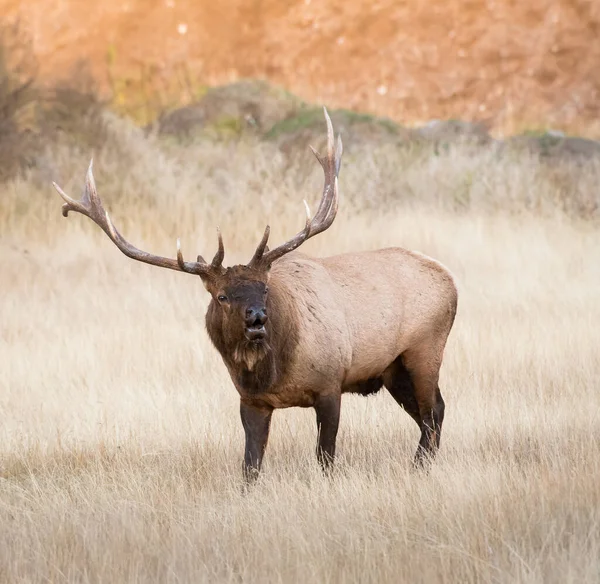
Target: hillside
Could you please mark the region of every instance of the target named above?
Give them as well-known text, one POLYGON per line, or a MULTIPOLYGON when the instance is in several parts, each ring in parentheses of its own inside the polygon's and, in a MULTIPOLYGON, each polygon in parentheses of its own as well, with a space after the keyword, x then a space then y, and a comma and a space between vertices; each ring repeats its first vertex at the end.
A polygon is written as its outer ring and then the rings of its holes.
POLYGON ((600 84, 600 3, 580 0, 487 1, 453 0, 436 5, 422 0, 368 2, 364 0, 304 0, 245 2, 238 0, 108 1, 90 4, 69 0, 55 2, 0 0, 0 10, 7 21, 18 18, 31 37, 42 80, 50 83, 69 76, 82 62, 106 96, 112 96, 116 107, 146 122, 161 108, 190 104, 210 86, 248 77, 264 78, 309 100, 385 116, 410 125, 436 118, 456 118, 483 121, 497 133, 511 133, 527 128, 551 127, 597 138, 600 134, 598 119, 600 84))

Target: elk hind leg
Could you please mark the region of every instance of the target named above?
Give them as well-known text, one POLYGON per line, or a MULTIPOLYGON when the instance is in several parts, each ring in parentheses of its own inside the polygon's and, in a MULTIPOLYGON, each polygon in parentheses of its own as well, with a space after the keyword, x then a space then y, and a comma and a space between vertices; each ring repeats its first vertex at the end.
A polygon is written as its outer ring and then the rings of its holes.
POLYGON ((421 431, 421 436, 414 460, 415 466, 422 466, 424 462, 434 457, 440 445, 442 426, 444 418, 445 404, 438 385, 439 371, 441 364, 441 351, 436 351, 430 347, 420 350, 407 350, 402 357, 402 361, 408 373, 414 392, 414 401, 410 404, 413 409, 413 414, 416 410, 420 419, 420 424, 415 415, 413 417, 419 424, 421 431))
POLYGON ((416 401, 414 385, 410 374, 404 364, 401 355, 386 370, 383 375, 383 379, 385 387, 396 401, 417 424, 420 428, 422 424, 421 418, 417 401, 416 401))

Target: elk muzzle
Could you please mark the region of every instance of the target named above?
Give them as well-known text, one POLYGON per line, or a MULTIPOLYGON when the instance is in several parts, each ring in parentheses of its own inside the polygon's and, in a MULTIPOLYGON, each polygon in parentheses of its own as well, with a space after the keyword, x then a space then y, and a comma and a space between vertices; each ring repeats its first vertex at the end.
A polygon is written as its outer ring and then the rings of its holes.
POLYGON ((258 341, 264 339, 266 336, 266 332, 265 325, 268 319, 266 306, 262 305, 258 305, 247 308, 245 312, 245 336, 250 341, 258 341))

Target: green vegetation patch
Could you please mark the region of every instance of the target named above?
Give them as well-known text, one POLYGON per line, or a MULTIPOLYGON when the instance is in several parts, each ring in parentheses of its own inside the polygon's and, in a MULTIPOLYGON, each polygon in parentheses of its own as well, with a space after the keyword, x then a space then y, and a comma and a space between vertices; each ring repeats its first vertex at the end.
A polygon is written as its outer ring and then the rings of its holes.
MULTIPOLYGON (((265 139, 276 139, 282 136, 296 133, 300 131, 316 129, 322 130, 323 118, 323 110, 321 107, 305 106, 294 115, 275 123, 265 135, 265 139)), ((347 109, 329 110, 330 115, 335 116, 337 123, 345 126, 366 125, 372 125, 386 130, 390 133, 395 135, 399 134, 400 125, 386 118, 381 118, 371 114, 355 112, 347 109)))

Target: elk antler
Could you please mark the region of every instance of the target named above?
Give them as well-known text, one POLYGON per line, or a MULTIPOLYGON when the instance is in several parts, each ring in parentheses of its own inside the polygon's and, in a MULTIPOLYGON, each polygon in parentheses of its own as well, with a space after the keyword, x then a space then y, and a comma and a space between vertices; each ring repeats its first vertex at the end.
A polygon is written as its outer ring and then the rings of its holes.
POLYGON ((267 250, 267 243, 271 228, 267 225, 263 237, 256 250, 254 255, 248 265, 252 267, 271 265, 274 261, 297 248, 308 239, 330 227, 334 220, 338 209, 338 176, 341 164, 342 146, 341 136, 338 135, 337 143, 334 149, 334 135, 332 123, 325 107, 324 112, 327 125, 327 156, 322 156, 311 146, 312 151, 323 168, 325 177, 323 194, 316 215, 311 219, 309 205, 304 201, 306 212, 306 223, 304 228, 289 240, 272 250, 267 250))
POLYGON ((68 196, 55 182, 51 183, 65 202, 62 208, 63 217, 68 217, 69 211, 75 211, 88 217, 98 225, 109 237, 122 253, 131 258, 149 264, 205 277, 214 271, 220 269, 224 256, 224 248, 221 234, 218 229, 218 250, 211 263, 208 263, 199 255, 196 262, 185 262, 181 252, 179 238, 177 242, 177 259, 167 258, 150 254, 135 247, 125 240, 113 224, 107 212, 103 207, 101 200, 97 192, 92 171, 93 159, 87 171, 85 187, 81 200, 77 201, 68 196))

